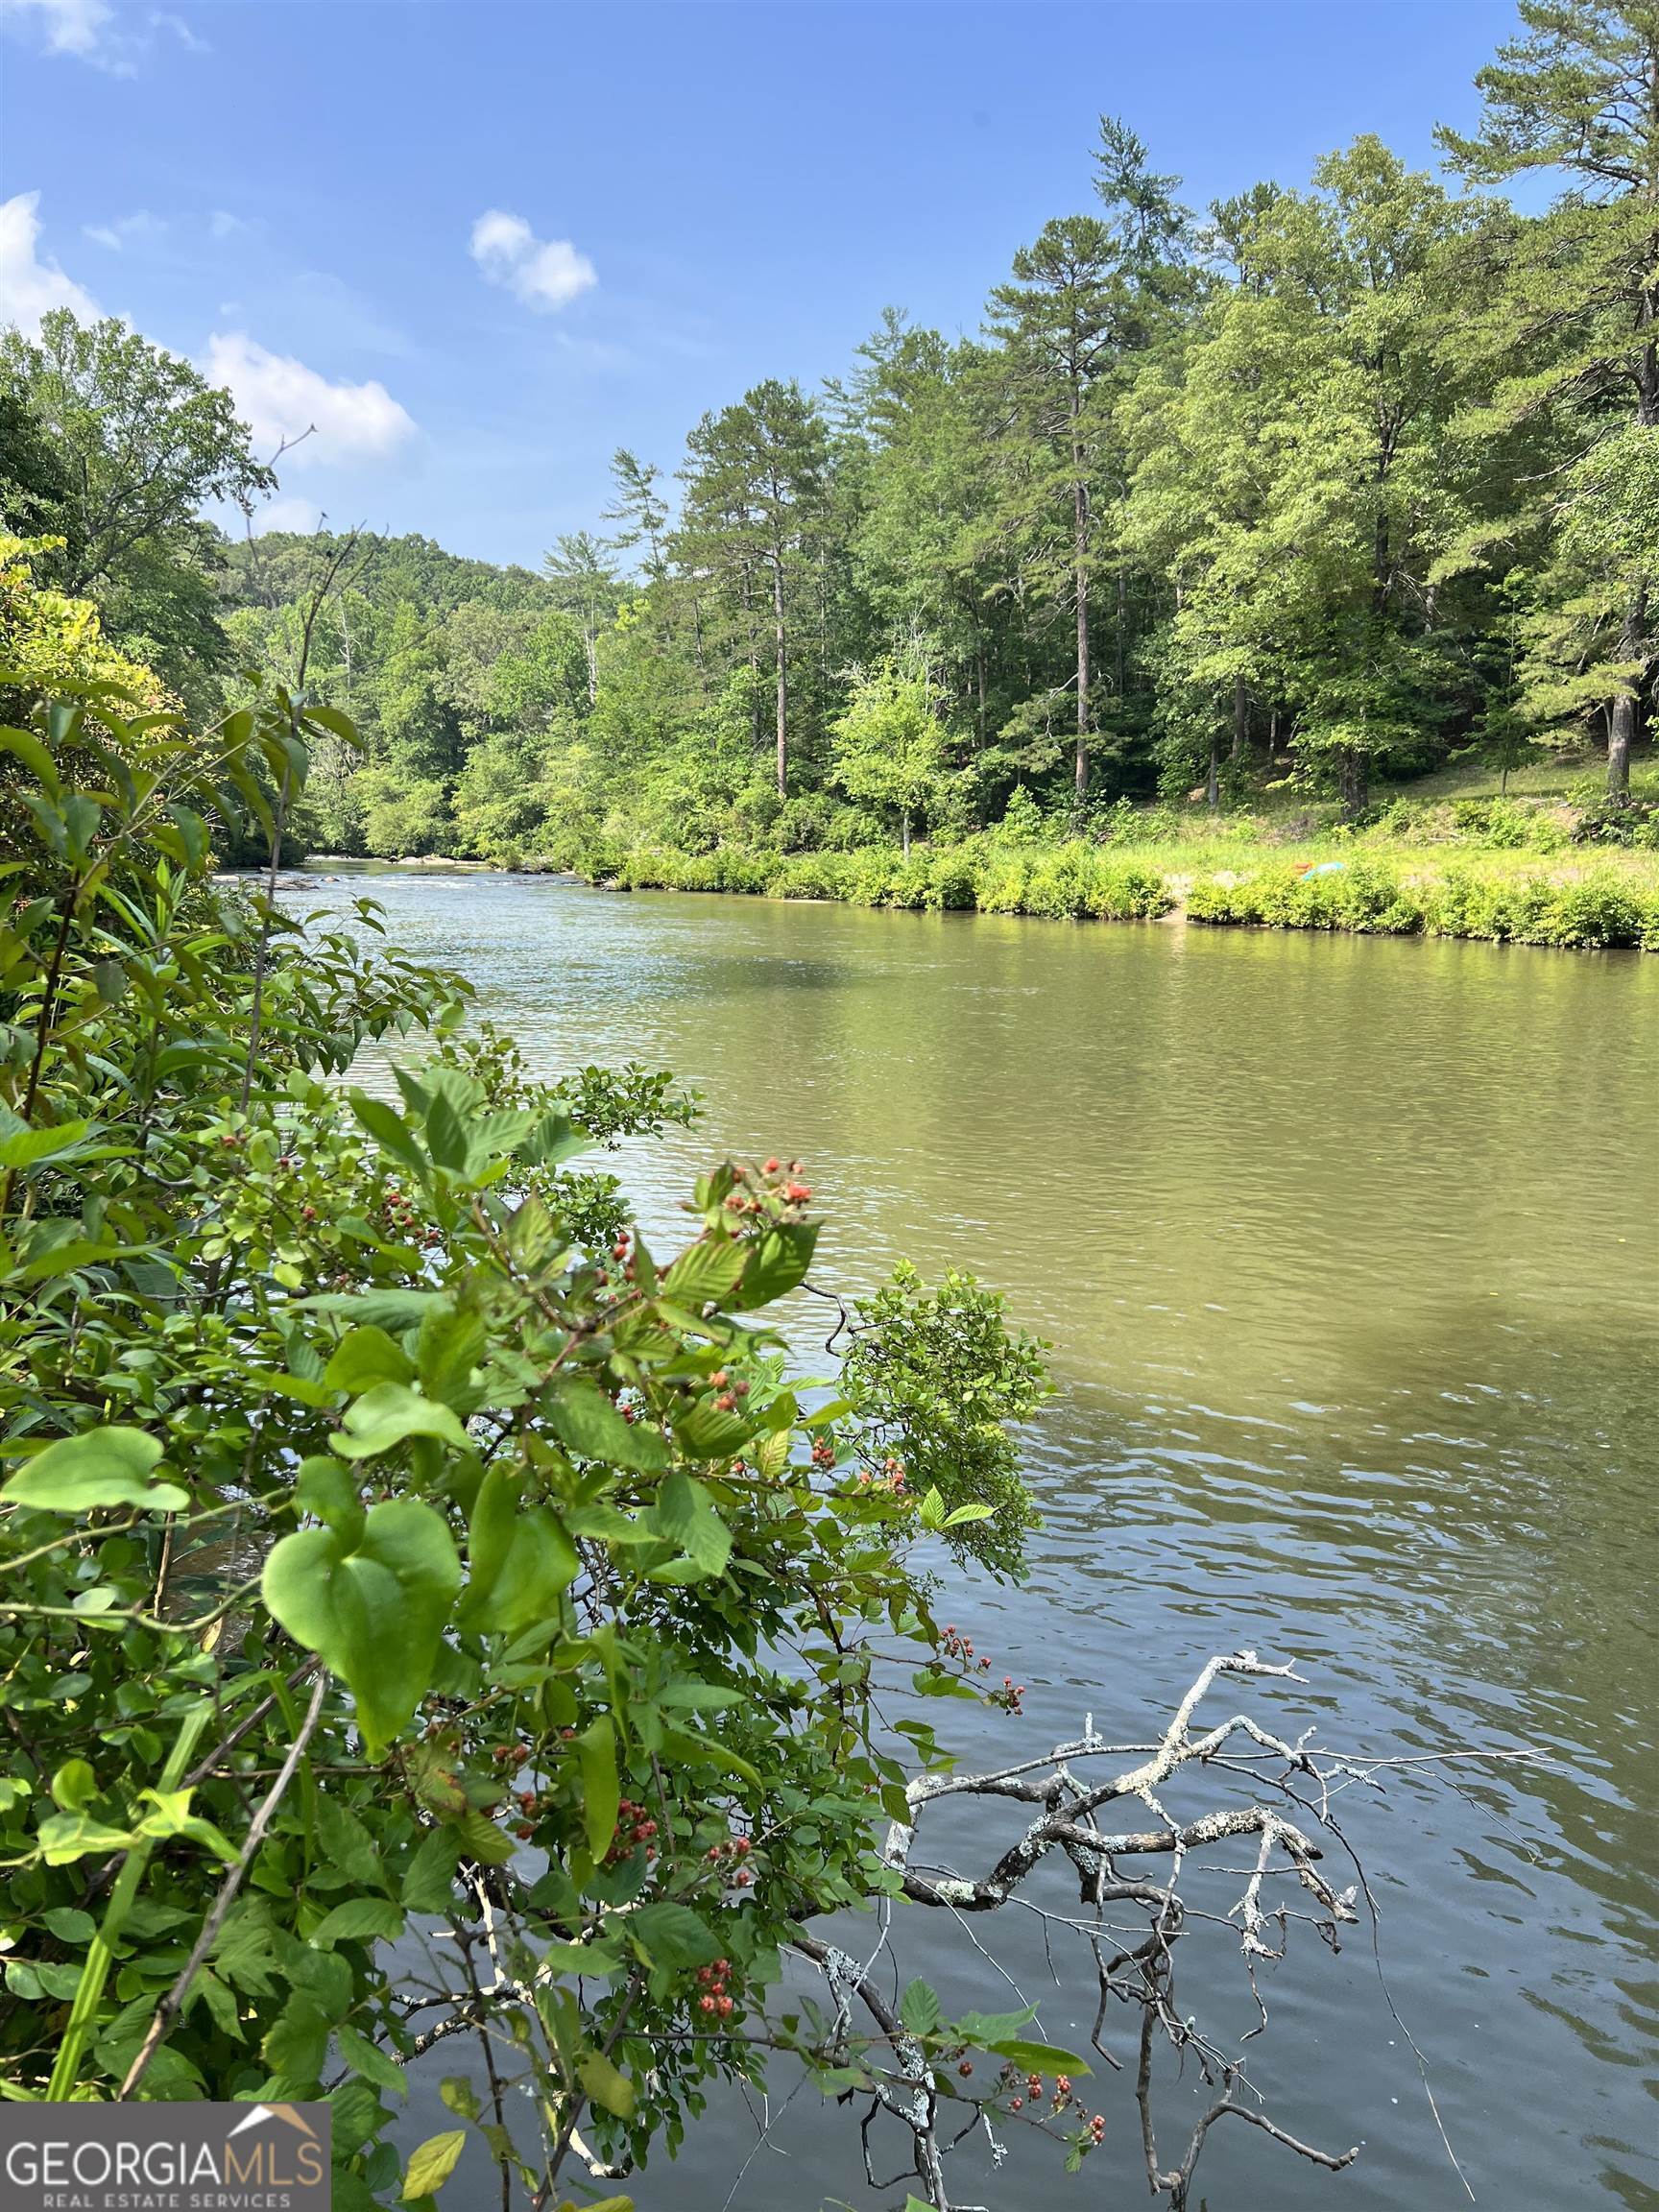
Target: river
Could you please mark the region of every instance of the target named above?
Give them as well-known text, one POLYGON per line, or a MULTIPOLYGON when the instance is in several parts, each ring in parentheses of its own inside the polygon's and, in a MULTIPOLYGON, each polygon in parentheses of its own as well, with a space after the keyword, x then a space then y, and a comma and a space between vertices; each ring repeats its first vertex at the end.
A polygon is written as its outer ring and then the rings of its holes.
MULTIPOLYGON (((1381 1905, 1380 1965, 1363 1932, 1332 1960, 1305 1927, 1264 1986, 1273 2019, 1252 2069, 1283 2124, 1334 2149, 1363 2142, 1358 2164, 1334 2178, 1243 2128, 1214 2132, 1199 2174, 1213 2212, 1427 2212, 1466 2203, 1407 2032, 1475 2200, 1505 2212, 1659 2204, 1653 2078, 1659 2043, 1655 1562, 1659 1557, 1659 959, 1160 926, 1086 926, 660 895, 616 897, 541 879, 387 871, 372 882, 403 947, 461 968, 540 1070, 625 1057, 672 1068, 704 1095, 700 1128, 624 1154, 643 1220, 667 1235, 695 1166, 717 1151, 799 1153, 827 1214, 817 1274, 857 1291, 905 1255, 930 1274, 954 1262, 1001 1286, 1016 1319, 1050 1340, 1058 1398, 1028 1438, 1027 1468, 1045 1515, 1023 1587, 952 1587, 947 1611, 1029 1690, 1023 1720, 950 1708, 969 1760, 999 1761, 1098 1722, 1144 1736, 1212 1653, 1249 1645, 1307 1674, 1258 1701, 1277 1725, 1365 1753, 1532 1749, 1538 1762, 1411 1767, 1348 1816, 1381 1905)), ((730 2193, 756 2128, 734 2102, 635 2185, 641 2212, 805 2212, 827 2200, 867 2206, 852 2118, 799 2096, 730 2193)), ((998 2212, 1144 2200, 1127 2088, 1103 2085, 1109 2144, 1073 2182, 1037 2148, 983 2185, 998 2212)), ((1093 1994, 1075 1975, 1055 1988, 1031 1925, 977 1929, 1035 2001, 1051 2040, 1087 2034, 1093 1994)), ((1002 2004, 1008 1989, 951 1928, 916 1913, 904 1963, 938 1976, 949 2003, 1002 2004)), ((1167 2151, 1191 2122, 1191 2084, 1170 2092, 1167 2151)), ((408 2133, 452 2125, 422 2090, 408 2133)), ((359 879, 292 902, 338 909, 359 879)))

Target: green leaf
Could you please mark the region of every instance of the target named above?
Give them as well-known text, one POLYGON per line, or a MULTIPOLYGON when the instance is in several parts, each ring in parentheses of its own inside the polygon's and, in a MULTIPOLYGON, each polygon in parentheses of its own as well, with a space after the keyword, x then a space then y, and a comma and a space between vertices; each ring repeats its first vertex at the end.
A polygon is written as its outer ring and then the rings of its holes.
POLYGON ((134 1840, 133 1835, 77 1813, 51 1815, 39 1822, 38 1840, 46 1863, 51 1865, 68 1864, 92 1854, 108 1854, 130 1848, 134 1840))
POLYGON ((50 1445, 9 1479, 0 1497, 12 1503, 74 1515, 103 1507, 132 1505, 161 1512, 181 1511, 189 1505, 189 1494, 176 1484, 147 1479, 163 1454, 161 1443, 142 1431, 125 1426, 87 1431, 50 1445))
POLYGON ((594 1140, 565 1115, 555 1111, 550 1111, 537 1121, 517 1144, 517 1157, 531 1166, 556 1166, 592 1147, 594 1140))
POLYGON ((97 1793, 97 1783, 93 1768, 84 1758, 75 1757, 62 1763, 52 1775, 49 1787, 51 1798, 61 1811, 72 1813, 84 1811, 97 1793))
POLYGON ((14 1130, 0 1141, 0 1168, 22 1167, 73 1149, 91 1125, 84 1118, 47 1127, 25 1127, 14 1130))
POLYGON ((325 1522, 350 1550, 360 1543, 366 1517, 356 1479, 335 1460, 318 1455, 302 1460, 295 1483, 296 1503, 325 1522))
POLYGON ((678 1469, 662 1484, 655 1510, 657 1526, 665 1539, 676 1544, 701 1575, 711 1576, 723 1573, 730 1557, 733 1539, 715 1510, 705 1487, 678 1469))
POLYGON ((733 1310, 746 1310, 772 1303, 799 1286, 808 1271, 820 1226, 815 1223, 777 1223, 764 1230, 750 1256, 736 1290, 730 1302, 733 1310))
POLYGON ((315 1999, 303 1990, 296 1990, 288 1999, 276 2020, 262 2041, 261 2054, 273 2072, 305 2084, 318 2080, 325 2060, 332 2024, 315 1999))
POLYGON ((407 2202, 441 2191, 456 2166, 466 2143, 465 2129, 455 2129, 430 2137, 418 2148, 410 2158, 401 2192, 403 2201, 407 2202))
POLYGON ((39 738, 16 727, 0 727, 0 751, 10 752, 26 766, 48 794, 55 796, 62 789, 52 754, 39 738))
POLYGON ((460 1563, 445 1521, 432 1507, 417 1500, 403 1499, 378 1503, 367 1514, 361 1542, 353 1548, 334 1530, 302 1530, 280 1539, 267 1558, 262 1580, 265 1602, 279 1623, 301 1647, 315 1652, 352 1690, 369 1757, 376 1761, 414 1712, 430 1681, 444 1627, 461 1582, 460 1563))
POLYGON ((343 2024, 336 2028, 335 2035, 341 2057, 360 2076, 375 2085, 399 2096, 406 2096, 408 2084, 402 2068, 386 2053, 357 2030, 343 2024))
POLYGON ((525 1509, 519 1495, 521 1477, 502 1467, 492 1467, 481 1481, 469 1527, 469 1583, 455 1619, 459 1627, 511 1635, 557 1614, 560 1596, 576 1579, 580 1564, 573 1542, 552 1510, 543 1503, 525 1509))
POLYGON ((423 1913, 447 1913, 453 1902, 453 1880, 459 1858, 459 1844, 454 1831, 439 1828, 425 1835, 413 1855, 403 1878, 400 1894, 406 1910, 423 1913))
POLYGON ((700 1916, 685 1905, 661 1899, 643 1906, 626 1915, 624 1926, 629 1938, 640 1945, 648 1959, 676 1970, 710 1962, 720 1954, 721 1944, 700 1916))
POLYGON ((982 2046, 1023 2071, 1049 2074, 1089 2075, 1092 2069, 1080 2056, 1064 2048, 1045 2043, 1013 2038, 987 2042, 982 2046))
POLYGON ((1016 2011, 997 2014, 985 2014, 973 2010, 960 2015, 955 2023, 956 2032, 963 2040, 985 2050, 1015 2035, 1035 2016, 1036 2007, 1028 2005, 1016 2011))
POLYGON ((640 1471, 660 1471, 668 1464, 668 1453, 661 1437, 640 1425, 628 1423, 617 1408, 593 1382, 579 1377, 565 1382, 544 1407, 548 1425, 567 1447, 584 1457, 640 1471))
POLYGON ((662 1708, 670 1710, 711 1711, 724 1710, 744 1701, 742 1694, 730 1688, 699 1682, 685 1681, 671 1684, 660 1694, 658 1701, 662 1708))
POLYGON ((673 1417, 675 1440, 686 1454, 700 1460, 729 1459, 747 1444, 754 1424, 742 1414, 718 1408, 710 1397, 695 1401, 673 1417))
POLYGON ((74 1907, 59 1907, 46 1911, 42 1916, 45 1925, 58 1939, 72 1946, 83 1946, 90 1942, 96 1932, 96 1924, 86 1911, 74 1907))
POLYGON ((323 1379, 328 1388, 358 1396, 383 1382, 407 1384, 415 1381, 414 1363, 384 1329, 371 1324, 351 1329, 344 1337, 325 1367, 323 1379))
POLYGON ((390 1104, 361 1092, 352 1092, 349 1101, 353 1115, 377 1144, 420 1177, 425 1178, 430 1165, 410 1129, 390 1104))
POLYGON ((403 1932, 404 1918, 403 1909, 388 1900, 367 1897, 349 1899, 329 1910, 308 1939, 317 1949, 328 1949, 338 1942, 349 1940, 392 1940, 403 1932))
POLYGON ((620 1789, 613 1726, 609 1719, 599 1715, 575 1740, 583 1791, 583 1819, 588 1847, 595 1863, 602 1860, 613 1839, 618 1813, 620 1789))
POLYGON ((676 1258, 661 1281, 661 1295, 697 1312, 704 1305, 720 1303, 734 1289, 747 1262, 746 1248, 732 1238, 710 1237, 688 1247, 676 1258))
POLYGON ((940 2000, 935 1990, 925 1980, 911 1980, 902 1994, 900 2009, 901 2023, 909 2032, 921 2036, 929 2035, 938 2028, 941 2016, 940 2000))
POLYGON ((343 1423, 347 1433, 329 1438, 330 1449, 344 1458, 360 1459, 377 1455, 411 1436, 430 1436, 464 1450, 472 1449, 465 1428, 453 1411, 401 1383, 387 1382, 376 1384, 346 1410, 343 1423))
POLYGON ((632 2116, 636 2103, 636 2093, 633 2083, 600 2052, 589 2052, 582 2056, 577 2068, 579 2078, 592 2102, 624 2120, 632 2116))

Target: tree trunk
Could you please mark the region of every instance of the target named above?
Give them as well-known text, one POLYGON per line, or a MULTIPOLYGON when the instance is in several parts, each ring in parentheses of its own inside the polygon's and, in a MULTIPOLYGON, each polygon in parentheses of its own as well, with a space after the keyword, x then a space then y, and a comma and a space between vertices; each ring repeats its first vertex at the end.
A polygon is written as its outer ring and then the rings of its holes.
MULTIPOLYGON (((1609 716, 1607 789, 1610 797, 1619 805, 1628 801, 1630 752, 1638 727, 1640 673, 1613 700, 1609 716)), ((1627 604, 1621 636, 1620 658, 1625 661, 1643 662, 1646 652, 1647 595, 1645 587, 1638 586, 1627 604)))
POLYGON ((1213 810, 1218 806, 1219 794, 1218 772, 1218 739, 1216 731, 1213 724, 1211 733, 1206 787, 1207 805, 1213 810))
POLYGON ((1074 762, 1074 796, 1079 808, 1086 800, 1090 770, 1089 721, 1090 654, 1088 615, 1089 594, 1088 558, 1089 544, 1089 498, 1079 423, 1080 401, 1074 388, 1070 399, 1074 540, 1073 543, 1076 617, 1076 733, 1074 762))
POLYGON ((1368 803, 1368 756, 1358 749, 1350 747, 1343 750, 1340 761, 1340 793, 1346 812, 1352 817, 1360 813, 1368 803))
POLYGON ((1235 681, 1233 729, 1231 757, 1236 760, 1240 758, 1247 751, 1249 735, 1249 696, 1246 682, 1242 675, 1237 675, 1235 681))
POLYGON ((775 550, 773 564, 773 595, 776 663, 776 769, 778 793, 781 799, 787 797, 787 693, 786 638, 783 588, 783 570, 781 551, 775 550))
POLYGON ((911 811, 907 808, 902 811, 902 857, 907 862, 910 856, 911 835, 911 811))

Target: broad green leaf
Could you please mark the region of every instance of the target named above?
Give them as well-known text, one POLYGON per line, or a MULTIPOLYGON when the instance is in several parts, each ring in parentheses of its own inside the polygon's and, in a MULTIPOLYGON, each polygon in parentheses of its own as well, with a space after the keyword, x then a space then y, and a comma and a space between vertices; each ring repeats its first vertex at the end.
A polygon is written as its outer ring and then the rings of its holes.
POLYGON ((746 1310, 772 1303, 799 1286, 807 1274, 818 1234, 817 1223, 778 1223, 764 1230, 749 1258, 736 1289, 730 1301, 733 1310, 746 1310))
POLYGON ((85 1119, 63 1122, 50 1127, 21 1127, 0 1139, 0 1168, 22 1167, 73 1149, 91 1125, 85 1119))
POLYGON ((390 1104, 361 1092, 352 1092, 349 1102, 355 1118, 380 1147, 401 1163, 418 1176, 424 1178, 429 1171, 430 1165, 410 1129, 390 1104))
POLYGON ((731 1553, 733 1539, 712 1505, 706 1488, 678 1469, 662 1484, 655 1509, 657 1525, 664 1538, 676 1544, 701 1575, 716 1575, 724 1572, 731 1553))
POLYGON ((594 1141, 566 1116, 556 1111, 551 1111, 539 1119, 519 1142, 517 1148, 518 1158, 532 1166, 554 1166, 591 1148, 594 1141))
POLYGON ((716 1685, 689 1681, 672 1683, 659 1695, 658 1702, 662 1708, 670 1710, 720 1711, 743 1702, 743 1695, 735 1690, 716 1685))
POLYGON ((589 1849, 595 1862, 603 1859, 614 1837, 620 1793, 613 1731, 609 1718, 599 1715, 575 1740, 583 1791, 584 1830, 589 1849))
POLYGON ((346 1409, 342 1423, 347 1433, 329 1438, 330 1448, 343 1458, 359 1459, 377 1455, 411 1436, 430 1436, 461 1449, 471 1449, 464 1425, 449 1407, 437 1403, 399 1382, 387 1382, 376 1384, 346 1409))
POLYGON ((625 1916, 622 1925, 627 1937, 639 1944, 650 1960, 677 1969, 708 1963, 720 1955, 721 1944, 702 1918, 686 1906, 665 1899, 644 1905, 625 1916))
POLYGON ((361 1542, 352 1549, 334 1530, 302 1530, 280 1539, 267 1558, 263 1577, 264 1600, 276 1620, 301 1646, 317 1653, 353 1693, 368 1755, 376 1761, 414 1712, 431 1678, 441 1636, 461 1581, 461 1568, 446 1526, 431 1505, 404 1498, 376 1504, 367 1515, 361 1542))
POLYGON ((560 1596, 576 1578, 580 1564, 573 1542, 550 1507, 541 1503, 525 1509, 519 1494, 520 1478, 502 1467, 492 1467, 481 1481, 469 1527, 469 1581, 456 1617, 458 1625, 489 1634, 513 1634, 557 1614, 560 1596))
POLYGON ((120 1426, 84 1431, 53 1444, 11 1476, 0 1494, 8 1503, 74 1515, 103 1507, 132 1505, 161 1512, 182 1511, 190 1504, 188 1493, 174 1483, 148 1479, 163 1452, 159 1442, 141 1430, 120 1426))
POLYGON ((925 1981, 916 1978, 907 1984, 901 1999, 900 2016, 902 2026, 911 2033, 924 2036, 930 2034, 938 2028, 941 2016, 940 2000, 935 1990, 925 1981))
POLYGON ((404 2178, 401 2200, 407 2202, 441 2191, 456 2166, 466 2143, 466 2130, 455 2129, 427 2138, 412 2154, 404 2178))
POLYGON ((597 2051, 584 2054, 578 2063, 578 2077, 592 2101, 616 2116, 625 2119, 632 2115, 636 2102, 636 2092, 633 2084, 607 2056, 597 2051))
POLYGON ((330 1389, 343 1391, 354 1396, 365 1393, 380 1382, 410 1383, 415 1380, 414 1363, 384 1329, 370 1324, 351 1329, 340 1342, 325 1370, 323 1380, 330 1389))
POLYGON ((294 1990, 261 2045, 261 2054, 273 2072, 305 2084, 316 2080, 320 2076, 326 2053, 332 2024, 315 1998, 302 1989, 294 1990))
POLYGON ((584 1378, 573 1378, 562 1384, 544 1407, 548 1426, 570 1450, 585 1457, 645 1472, 660 1471, 668 1463, 667 1450, 661 1437, 641 1425, 629 1423, 597 1385, 584 1378))
POLYGON ((711 1303, 718 1304, 733 1290, 746 1265, 746 1248, 732 1238, 712 1238, 700 1240, 680 1253, 661 1279, 661 1295, 695 1311, 711 1303))
POLYGON ((404 1915, 401 1908, 386 1899, 365 1897, 349 1899, 331 1909, 311 1935, 309 1940, 317 1949, 328 1949, 338 1942, 349 1940, 392 1940, 403 1932, 404 1915))
POLYGON ((38 1840, 47 1864, 55 1865, 68 1864, 92 1854, 106 1855, 130 1848, 135 1840, 132 1833, 108 1826, 81 1813, 52 1815, 39 1823, 38 1840))
POLYGON ((1048 2074, 1089 2075, 1092 2069, 1079 2055, 1062 2047, 1017 2038, 987 2041, 983 2047, 1012 2063, 1022 2071, 1048 2074))

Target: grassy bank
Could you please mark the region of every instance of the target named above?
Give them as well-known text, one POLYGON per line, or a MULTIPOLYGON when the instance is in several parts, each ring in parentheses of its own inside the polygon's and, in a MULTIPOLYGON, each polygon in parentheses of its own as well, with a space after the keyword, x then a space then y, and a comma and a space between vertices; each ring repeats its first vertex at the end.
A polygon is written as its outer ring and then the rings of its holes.
POLYGON ((1446 936, 1584 949, 1633 947, 1659 950, 1659 851, 1575 847, 1539 851, 1466 842, 1428 845, 1372 832, 1271 843, 1256 837, 1159 838, 1132 847, 1083 841, 1015 847, 991 835, 913 850, 907 859, 896 847, 785 854, 738 846, 696 854, 640 848, 592 864, 588 873, 619 888, 659 888, 825 901, 898 909, 965 911, 1081 920, 1154 919, 1180 911, 1195 923, 1446 936))

